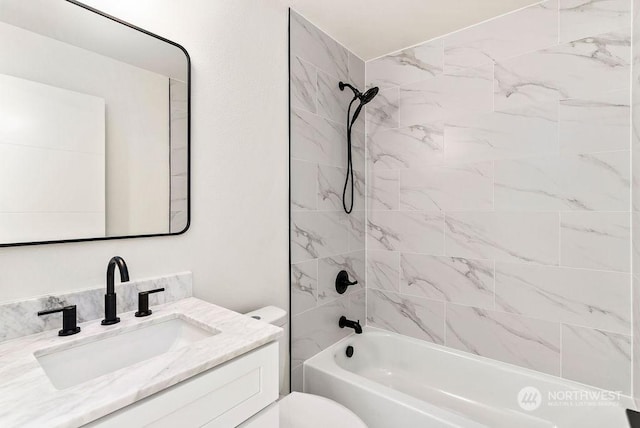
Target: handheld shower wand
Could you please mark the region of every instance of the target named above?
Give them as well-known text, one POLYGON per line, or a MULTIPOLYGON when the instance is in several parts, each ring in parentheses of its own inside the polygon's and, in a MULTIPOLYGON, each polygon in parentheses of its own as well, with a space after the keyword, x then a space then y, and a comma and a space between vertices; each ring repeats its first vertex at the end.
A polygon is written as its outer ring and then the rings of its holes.
POLYGON ((378 93, 379 89, 378 87, 372 87, 363 94, 357 89, 349 83, 339 82, 339 88, 342 92, 346 88, 351 89, 354 94, 354 98, 350 102, 347 113, 347 170, 345 182, 343 190, 343 207, 346 213, 349 214, 353 211, 354 197, 354 185, 352 159, 352 152, 351 133, 352 127, 360 113, 364 105, 372 101, 378 93), (347 209, 346 194, 349 181, 351 182, 351 200, 348 208, 347 209), (351 107, 356 100, 360 100, 360 102, 351 118, 351 107))

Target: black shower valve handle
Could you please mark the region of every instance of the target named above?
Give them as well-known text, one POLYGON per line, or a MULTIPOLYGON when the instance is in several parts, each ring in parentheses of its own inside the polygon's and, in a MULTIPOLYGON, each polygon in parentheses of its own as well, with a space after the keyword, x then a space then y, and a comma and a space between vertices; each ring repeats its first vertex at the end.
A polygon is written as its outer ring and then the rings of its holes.
POLYGON ((336 278, 335 285, 336 290, 338 294, 344 294, 349 286, 353 285, 358 284, 357 280, 353 282, 349 280, 349 276, 347 271, 341 270, 338 274, 336 278))

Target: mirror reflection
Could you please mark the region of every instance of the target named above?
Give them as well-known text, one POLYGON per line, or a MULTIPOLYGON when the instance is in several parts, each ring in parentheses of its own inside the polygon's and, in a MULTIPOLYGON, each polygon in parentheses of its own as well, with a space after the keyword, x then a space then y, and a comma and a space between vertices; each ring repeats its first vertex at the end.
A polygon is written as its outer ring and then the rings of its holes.
POLYGON ((177 45, 118 22, 72 2, 61 0, 0 0, 0 245, 34 242, 180 233, 188 226, 188 91, 189 62, 185 51, 177 45))

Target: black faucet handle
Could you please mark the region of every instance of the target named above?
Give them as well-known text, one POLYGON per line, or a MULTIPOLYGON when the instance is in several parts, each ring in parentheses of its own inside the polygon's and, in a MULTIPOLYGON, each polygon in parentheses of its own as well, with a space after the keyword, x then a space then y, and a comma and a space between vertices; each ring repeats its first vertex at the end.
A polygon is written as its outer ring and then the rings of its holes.
POLYGON ((352 285, 358 284, 357 280, 352 282, 349 280, 349 276, 347 271, 341 270, 338 274, 335 281, 335 285, 336 291, 340 294, 345 293, 348 287, 352 285))
POLYGON ((151 294, 165 291, 165 287, 152 290, 139 292, 138 295, 138 310, 135 314, 136 317, 143 317, 148 316, 152 314, 152 310, 149 309, 149 294, 151 294))
POLYGON ((37 315, 39 316, 52 314, 60 312, 64 313, 63 314, 63 327, 58 333, 59 336, 67 336, 76 334, 80 332, 81 328, 77 324, 77 310, 76 305, 71 305, 60 308, 44 310, 38 312, 37 315))

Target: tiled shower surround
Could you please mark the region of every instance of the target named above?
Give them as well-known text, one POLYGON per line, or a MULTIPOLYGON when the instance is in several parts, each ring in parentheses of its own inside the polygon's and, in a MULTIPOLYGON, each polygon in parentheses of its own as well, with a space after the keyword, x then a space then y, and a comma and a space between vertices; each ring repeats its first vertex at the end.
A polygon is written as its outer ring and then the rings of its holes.
POLYGON ((292 10, 290 17, 291 139, 291 286, 292 382, 294 390, 301 390, 301 363, 352 331, 338 328, 338 319, 343 315, 365 323, 365 232, 364 180, 365 160, 364 113, 352 133, 355 188, 354 211, 348 216, 342 209, 342 193, 346 171, 346 123, 347 107, 352 97, 352 92, 339 92, 338 81, 351 82, 362 88, 364 84, 364 62, 355 56, 292 10), (339 271, 345 269, 359 282, 342 296, 335 292, 335 279, 339 271))
POLYGON ((363 320, 365 308, 362 288, 340 298, 332 289, 337 271, 346 267, 366 289, 366 324, 476 354, 627 394, 632 393, 631 126, 631 1, 549 0, 366 63, 367 85, 382 89, 366 111, 366 166, 363 154, 363 127, 355 132, 357 184, 356 212, 348 216, 340 211, 346 148, 343 123, 350 96, 336 90, 337 79, 348 78, 362 88, 363 63, 295 13, 291 15, 292 355, 294 388, 300 389, 300 363, 348 333, 336 327, 342 313, 363 320))
POLYGON ((631 393, 630 127, 631 1, 550 0, 366 63, 368 85, 381 87, 381 94, 367 110, 367 287, 367 324, 457 349, 627 394, 631 393))

